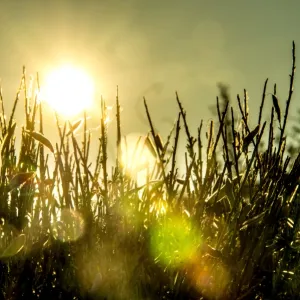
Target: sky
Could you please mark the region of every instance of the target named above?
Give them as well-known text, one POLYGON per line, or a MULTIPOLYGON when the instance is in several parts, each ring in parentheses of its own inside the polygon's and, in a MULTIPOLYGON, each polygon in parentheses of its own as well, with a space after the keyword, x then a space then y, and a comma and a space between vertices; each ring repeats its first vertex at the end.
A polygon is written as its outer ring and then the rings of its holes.
MULTIPOLYGON (((273 84, 277 83, 280 104, 284 106, 288 92, 291 58, 292 40, 296 42, 296 54, 300 52, 300 2, 295 0, 285 1, 270 0, 232 1, 217 0, 213 1, 193 0, 180 1, 156 0, 88 0, 84 1, 52 0, 37 1, 33 0, 0 0, 0 75, 4 98, 4 105, 9 108, 14 99, 19 83, 23 65, 27 66, 27 74, 35 75, 37 71, 42 81, 49 70, 65 62, 69 62, 86 70, 93 78, 96 84, 96 94, 95 101, 100 103, 100 96, 104 98, 109 105, 114 105, 117 85, 122 108, 122 126, 124 135, 136 132, 147 133, 149 129, 145 116, 142 97, 146 98, 156 128, 161 132, 162 136, 166 136, 179 113, 174 92, 177 91, 185 109, 192 132, 195 134, 202 118, 207 125, 212 116, 209 107, 214 106, 218 92, 217 84, 221 82, 229 85, 231 97, 234 102, 237 94, 242 95, 244 87, 248 91, 250 111, 257 117, 264 81, 269 78, 268 93, 273 92, 273 84)), ((95 107, 90 113, 92 126, 99 124, 100 115, 99 109, 95 107)), ((296 77, 296 81, 292 114, 299 105, 297 98, 297 87, 300 79, 296 77)), ((53 131, 53 115, 49 114, 48 126, 53 131)), ((21 105, 16 117, 21 119, 23 107, 21 105)), ((271 107, 271 96, 266 105, 266 110, 271 107)))

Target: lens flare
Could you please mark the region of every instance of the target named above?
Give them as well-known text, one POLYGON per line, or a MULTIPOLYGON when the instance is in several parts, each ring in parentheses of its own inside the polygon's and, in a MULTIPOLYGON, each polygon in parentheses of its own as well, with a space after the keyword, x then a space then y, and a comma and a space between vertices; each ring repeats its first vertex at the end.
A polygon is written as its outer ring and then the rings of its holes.
POLYGON ((206 255, 200 255, 198 254, 187 264, 185 269, 186 271, 187 279, 191 285, 195 287, 197 290, 210 299, 219 299, 224 295, 226 288, 230 281, 230 273, 224 264, 220 261, 213 257, 206 255))
POLYGON ((81 237, 84 231, 84 227, 85 227, 84 221, 81 215, 77 212, 73 210, 66 209, 62 209, 60 217, 60 220, 55 222, 51 224, 54 238, 58 239, 64 242, 70 241, 74 241, 81 237))
POLYGON ((166 266, 179 267, 186 263, 190 259, 194 256, 197 251, 197 249, 201 242, 200 234, 193 228, 192 224, 189 219, 176 216, 167 218, 159 224, 156 225, 152 231, 151 238, 151 248, 152 254, 156 260, 166 266))

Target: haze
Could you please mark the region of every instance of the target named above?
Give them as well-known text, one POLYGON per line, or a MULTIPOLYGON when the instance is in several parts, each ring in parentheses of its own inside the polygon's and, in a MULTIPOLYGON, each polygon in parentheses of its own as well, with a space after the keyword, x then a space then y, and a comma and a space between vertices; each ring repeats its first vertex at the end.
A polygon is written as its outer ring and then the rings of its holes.
MULTIPOLYGON (((84 68, 96 81, 96 99, 100 102, 101 94, 109 105, 114 105, 117 84, 123 110, 122 114, 123 134, 134 132, 147 132, 149 127, 144 118, 143 96, 145 96, 156 125, 163 136, 167 134, 177 116, 178 110, 175 98, 175 90, 177 90, 187 112, 189 122, 194 133, 202 118, 206 121, 212 117, 209 106, 214 105, 218 93, 217 82, 230 84, 230 91, 233 99, 246 88, 249 93, 250 111, 257 112, 264 81, 268 76, 270 85, 267 92, 272 92, 272 86, 276 82, 278 86, 278 94, 283 106, 288 90, 289 76, 291 68, 291 49, 293 39, 298 47, 296 53, 300 53, 300 36, 299 1, 222 1, 203 1, 199 0, 177 1, 110 0, 84 1, 32 1, 0 0, 0 35, 0 74, 6 107, 10 108, 20 81, 22 66, 26 65, 28 74, 34 74, 38 71, 42 79, 50 68, 66 61, 84 68)), ((100 116, 99 111, 95 110, 92 116, 92 125, 97 127, 100 116)), ((297 87, 299 80, 297 75, 293 106, 297 108, 297 87)), ((17 114, 23 116, 21 105, 17 114)), ((267 106, 271 106, 271 98, 267 106)))

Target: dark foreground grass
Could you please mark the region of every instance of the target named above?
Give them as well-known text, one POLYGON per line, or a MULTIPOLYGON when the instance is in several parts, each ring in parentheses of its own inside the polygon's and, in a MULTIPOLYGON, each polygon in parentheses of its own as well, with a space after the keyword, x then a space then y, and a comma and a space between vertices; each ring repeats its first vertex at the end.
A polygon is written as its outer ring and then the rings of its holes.
POLYGON ((300 156, 293 147, 293 158, 287 155, 286 127, 293 90, 295 70, 295 45, 293 44, 289 92, 284 111, 276 95, 276 84, 269 98, 267 91, 268 80, 265 81, 257 123, 250 125, 246 90, 242 98, 237 97, 239 112, 232 110, 226 88, 220 85, 221 98, 217 98, 217 122, 211 122, 208 132, 203 132, 201 121, 196 138, 192 136, 182 104, 177 93, 176 98, 179 109, 178 119, 164 143, 155 128, 145 99, 144 104, 150 128, 149 134, 137 140, 133 151, 122 137, 119 99, 116 100, 117 140, 117 154, 115 166, 110 173, 107 163, 107 110, 104 100, 102 103, 98 154, 96 160, 90 156, 91 135, 88 129, 86 115, 76 124, 61 124, 57 118, 59 142, 54 144, 43 134, 43 118, 42 105, 36 98, 28 96, 25 72, 9 119, 5 118, 2 95, 2 112, 0 116, 1 138, 0 210, 1 216, 0 239, 0 298, 5 299, 298 299, 300 293, 299 274, 300 243, 299 220, 300 213, 299 194, 300 156), (26 123, 22 129, 20 150, 16 149, 14 112, 24 90, 26 123), (186 139, 186 171, 184 179, 179 178, 176 161, 179 137, 183 129, 186 139), (268 122, 263 120, 264 101, 272 101, 273 105, 268 122), (74 132, 83 125, 83 139, 79 142, 74 132), (54 160, 54 167, 50 168, 49 160, 54 160))

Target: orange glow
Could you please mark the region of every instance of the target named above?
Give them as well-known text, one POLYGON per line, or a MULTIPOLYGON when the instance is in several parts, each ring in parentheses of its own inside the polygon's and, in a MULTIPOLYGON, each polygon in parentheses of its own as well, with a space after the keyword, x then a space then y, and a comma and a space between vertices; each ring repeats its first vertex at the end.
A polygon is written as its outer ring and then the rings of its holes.
POLYGON ((230 273, 227 269, 225 265, 219 260, 211 256, 207 255, 202 255, 201 256, 199 252, 194 258, 190 260, 186 267, 186 272, 188 279, 192 285, 204 295, 209 298, 212 299, 223 297, 227 286, 230 281, 230 273))

